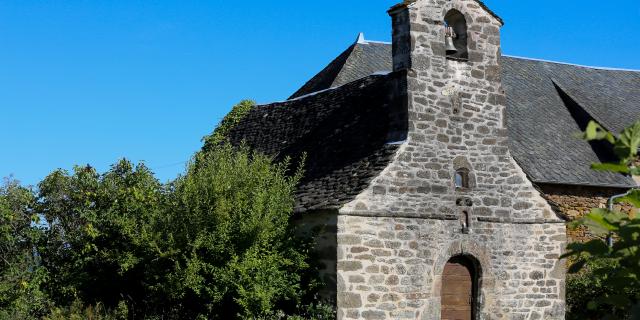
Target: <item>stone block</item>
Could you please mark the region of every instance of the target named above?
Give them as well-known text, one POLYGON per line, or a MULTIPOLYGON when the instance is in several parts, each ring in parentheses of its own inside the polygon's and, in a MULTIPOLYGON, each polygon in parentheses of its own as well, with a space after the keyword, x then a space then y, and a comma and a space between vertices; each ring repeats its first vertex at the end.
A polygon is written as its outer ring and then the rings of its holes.
POLYGON ((367 310, 362 312, 362 316, 364 319, 371 320, 386 319, 386 313, 383 311, 371 310, 367 310))
POLYGON ((359 308, 362 306, 362 302, 360 294, 348 292, 339 292, 337 297, 338 303, 338 307, 341 308, 347 308, 345 309, 354 308, 359 308))
POLYGON ((340 271, 354 271, 361 270, 363 266, 361 261, 339 261, 337 264, 337 270, 340 271))

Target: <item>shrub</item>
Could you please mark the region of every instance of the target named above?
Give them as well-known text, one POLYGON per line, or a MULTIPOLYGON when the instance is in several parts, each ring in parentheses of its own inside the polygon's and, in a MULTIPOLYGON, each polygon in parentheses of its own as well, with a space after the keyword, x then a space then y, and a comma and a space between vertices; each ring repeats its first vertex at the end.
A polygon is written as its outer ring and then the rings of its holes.
POLYGON ((123 158, 102 175, 90 166, 76 166, 72 172, 56 169, 38 185, 37 194, 9 180, 0 190, 0 319, 91 319, 104 320, 129 319, 335 319, 334 307, 314 300, 318 283, 309 252, 310 242, 305 239, 296 239, 290 220, 294 206, 294 190, 303 173, 301 169, 291 171, 289 160, 275 163, 272 158, 251 151, 246 147, 231 147, 226 138, 229 131, 254 106, 253 102, 243 101, 225 118, 188 165, 185 174, 168 184, 161 184, 143 163, 135 165, 123 158))
POLYGON ((41 234, 37 226, 38 217, 32 209, 36 198, 30 190, 19 186, 16 181, 7 179, 0 187, 0 319, 27 319, 36 318, 44 314, 48 308, 49 302, 46 294, 41 289, 41 285, 48 279, 46 270, 40 266, 38 256, 34 253, 41 234))
POLYGON ((170 258, 175 268, 166 281, 172 286, 166 290, 174 299, 182 299, 194 316, 202 315, 213 318, 231 318, 237 316, 253 318, 271 313, 279 308, 297 304, 301 291, 301 274, 308 266, 304 249, 292 236, 289 220, 294 204, 293 192, 301 173, 291 176, 287 175, 288 162, 273 164, 269 158, 242 148, 238 150, 224 144, 198 156, 198 165, 191 163, 185 176, 181 177, 174 183, 165 229, 170 230, 165 247, 167 252, 174 250, 170 258))
MULTIPOLYGON (((590 232, 600 237, 584 243, 572 243, 568 245, 568 252, 561 258, 571 258, 570 273, 578 274, 571 277, 568 286, 568 299, 571 317, 585 316, 608 319, 640 318, 640 255, 640 218, 614 210, 596 208, 582 218, 572 223, 573 227, 587 226, 590 232), (610 246, 605 242, 606 238, 614 239, 615 243, 610 246)), ((596 123, 591 121, 583 137, 588 140, 605 140, 612 144, 614 152, 620 160, 616 163, 600 163, 591 165, 593 169, 616 172, 630 176, 640 176, 638 152, 640 147, 640 119, 624 130, 617 136, 607 131, 596 123)), ((616 199, 616 203, 623 203, 640 209, 640 190, 635 189, 616 199)))
POLYGON ((631 296, 637 296, 640 292, 640 288, 626 287, 623 292, 618 292, 616 288, 607 285, 607 283, 612 271, 618 270, 619 266, 616 262, 604 260, 592 260, 587 263, 581 272, 574 274, 569 274, 567 278, 567 320, 573 320, 596 319, 605 319, 608 317, 612 319, 623 319, 627 311, 624 306, 602 305, 594 304, 591 300, 595 297, 602 297, 620 294, 631 296))

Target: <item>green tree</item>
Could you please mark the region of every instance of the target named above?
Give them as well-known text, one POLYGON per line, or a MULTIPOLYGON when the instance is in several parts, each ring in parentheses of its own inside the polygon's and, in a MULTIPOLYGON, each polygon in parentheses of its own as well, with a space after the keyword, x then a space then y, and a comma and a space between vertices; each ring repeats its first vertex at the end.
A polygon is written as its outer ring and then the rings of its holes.
POLYGON ((35 318, 46 313, 49 305, 47 297, 42 291, 40 286, 47 278, 46 270, 38 265, 38 257, 35 253, 36 244, 39 240, 41 233, 37 226, 39 220, 37 214, 32 210, 35 198, 31 190, 22 187, 14 180, 6 179, 0 187, 0 319, 10 318, 19 319, 35 318))
POLYGON ((37 209, 46 217, 49 226, 38 249, 42 259, 42 265, 48 269, 51 276, 44 286, 59 306, 67 306, 77 299, 90 304, 102 303, 107 307, 114 307, 121 301, 125 301, 136 312, 144 312, 153 282, 153 260, 157 253, 156 231, 153 224, 162 214, 163 187, 143 163, 135 167, 127 160, 121 160, 104 174, 100 175, 91 167, 76 167, 72 175, 59 169, 40 182, 37 209))
MULTIPOLYGON (((568 272, 579 275, 569 278, 569 303, 580 302, 571 294, 580 295, 589 289, 592 295, 583 296, 586 301, 586 310, 581 310, 580 305, 571 306, 570 314, 576 318, 609 319, 622 319, 627 318, 640 319, 640 257, 640 218, 611 209, 593 209, 588 215, 572 223, 573 226, 587 226, 592 233, 601 237, 585 243, 573 243, 568 246, 568 251, 562 258, 570 258, 571 264, 568 272), (611 247, 605 241, 609 238, 614 239, 614 243, 611 247)), ((617 172, 628 175, 640 175, 638 164, 638 149, 640 145, 640 120, 616 136, 594 122, 590 123, 584 135, 586 140, 606 140, 612 144, 614 152, 621 160, 617 163, 594 164, 592 169, 617 172)), ((615 200, 618 203, 623 203, 640 208, 640 190, 636 189, 615 200)))
POLYGON ((255 104, 244 100, 224 119, 212 135, 205 137, 202 151, 197 153, 187 167, 185 174, 168 184, 161 184, 144 164, 134 165, 125 159, 117 162, 104 174, 89 166, 76 166, 72 172, 57 169, 39 183, 36 194, 9 180, 0 190, 0 318, 92 319, 330 319, 335 317, 333 307, 312 299, 318 286, 310 260, 308 240, 296 238, 290 219, 294 209, 294 190, 303 173, 300 169, 291 171, 289 160, 277 163, 270 157, 253 152, 244 146, 234 147, 228 144, 227 134, 255 104), (47 227, 38 227, 38 217, 43 217, 47 227))
POLYGON ((250 151, 244 147, 237 149, 223 144, 198 154, 183 176, 177 179, 173 185, 165 228, 169 230, 166 245, 166 252, 179 247, 171 257, 175 268, 166 281, 171 286, 167 290, 173 299, 180 300, 185 313, 214 319, 253 318, 270 314, 280 309, 290 309, 298 303, 302 290, 302 274, 308 267, 304 246, 294 238, 289 220, 294 206, 293 192, 301 174, 287 175, 288 162, 274 164, 270 158, 250 151))

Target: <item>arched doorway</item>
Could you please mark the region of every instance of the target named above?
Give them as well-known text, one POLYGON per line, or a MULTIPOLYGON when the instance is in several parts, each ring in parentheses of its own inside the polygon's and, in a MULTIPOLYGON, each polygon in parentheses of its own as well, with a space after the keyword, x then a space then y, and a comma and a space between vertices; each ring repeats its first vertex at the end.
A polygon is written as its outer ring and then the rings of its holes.
POLYGON ((477 301, 478 283, 478 273, 474 261, 467 257, 463 256, 457 256, 450 259, 445 266, 442 275, 441 300, 441 320, 474 320, 477 301))

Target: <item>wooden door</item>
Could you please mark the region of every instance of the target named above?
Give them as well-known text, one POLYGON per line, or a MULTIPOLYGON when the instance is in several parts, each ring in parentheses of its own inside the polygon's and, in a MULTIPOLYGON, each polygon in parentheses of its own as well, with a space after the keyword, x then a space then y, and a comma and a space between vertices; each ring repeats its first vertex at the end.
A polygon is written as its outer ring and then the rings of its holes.
POLYGON ((463 257, 454 257, 446 265, 442 274, 441 309, 441 320, 473 320, 475 299, 474 286, 475 277, 473 264, 467 259, 463 257))

